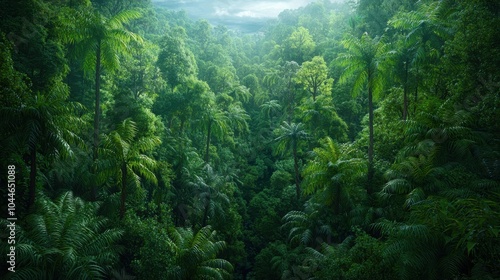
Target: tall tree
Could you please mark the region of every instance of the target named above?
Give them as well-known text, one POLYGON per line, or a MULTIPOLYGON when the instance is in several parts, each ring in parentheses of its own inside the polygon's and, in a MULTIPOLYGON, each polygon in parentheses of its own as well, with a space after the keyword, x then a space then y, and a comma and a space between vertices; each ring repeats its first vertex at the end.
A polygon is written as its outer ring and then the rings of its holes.
POLYGON ((227 134, 230 129, 229 124, 230 121, 225 112, 218 108, 216 104, 208 104, 206 110, 203 114, 203 120, 205 125, 206 133, 207 138, 206 138, 205 161, 207 163, 209 163, 210 157, 210 146, 211 138, 214 133, 217 137, 221 137, 226 134, 227 134))
POLYGON ((271 130, 273 126, 273 115, 277 113, 281 110, 282 107, 277 100, 270 100, 266 102, 264 102, 261 106, 260 104, 261 111, 269 120, 269 126, 271 130))
POLYGON ((398 13, 392 19, 388 21, 388 24, 404 34, 405 38, 405 42, 402 46, 403 61, 406 62, 405 71, 412 70, 413 74, 414 92, 415 103, 418 99, 419 86, 423 85, 422 77, 429 77, 428 81, 432 82, 438 78, 434 83, 440 83, 439 75, 431 65, 436 65, 442 53, 445 38, 447 38, 449 31, 441 21, 439 17, 441 10, 441 2, 437 1, 428 4, 423 4, 415 11, 398 13))
POLYGON ((333 79, 328 77, 328 69, 323 57, 319 56, 315 56, 311 61, 307 61, 302 64, 300 69, 297 73, 297 75, 295 79, 297 83, 303 85, 303 88, 312 95, 313 101, 316 101, 316 97, 321 93, 329 95, 331 91, 333 83, 333 79))
POLYGON ((94 73, 95 85, 95 102, 93 142, 93 159, 98 160, 99 131, 101 108, 100 102, 101 76, 101 72, 104 67, 109 71, 116 69, 119 65, 119 56, 128 52, 129 48, 128 44, 131 40, 138 41, 142 41, 141 37, 125 28, 125 24, 133 20, 141 17, 141 13, 136 10, 125 10, 109 18, 104 16, 95 10, 93 11, 86 10, 76 11, 67 10, 63 14, 62 23, 63 27, 60 33, 62 40, 75 46, 76 54, 84 57, 84 70, 87 74, 94 73))
POLYGON ((381 93, 384 78, 384 60, 387 53, 387 46, 380 37, 371 38, 366 32, 359 38, 351 37, 342 41, 342 43, 347 52, 340 54, 337 58, 341 66, 345 67, 343 74, 341 75, 340 82, 345 82, 353 80, 352 94, 356 96, 366 87, 368 95, 369 126, 368 169, 368 187, 367 189, 370 194, 373 190, 373 182, 374 168, 373 164, 374 146, 374 134, 373 130, 374 124, 374 108, 373 99, 381 93))
POLYGON ((358 158, 352 158, 353 149, 348 146, 343 146, 339 147, 331 138, 327 137, 321 141, 321 147, 315 148, 312 153, 314 158, 307 163, 303 171, 304 180, 303 185, 305 195, 312 194, 316 194, 319 202, 324 205, 333 206, 334 214, 341 215, 340 209, 346 209, 356 198, 361 196, 360 190, 352 182, 364 172, 367 164, 362 160, 358 158))
POLYGON ((224 191, 227 187, 228 181, 228 177, 217 174, 209 164, 205 164, 203 171, 203 176, 195 175, 195 179, 192 183, 199 194, 198 195, 198 199, 201 204, 202 219, 200 225, 203 227, 207 226, 209 217, 211 218, 215 218, 224 220, 225 212, 228 208, 229 202, 229 198, 224 191))
POLYGON ((178 85, 186 82, 187 78, 197 75, 197 65, 193 53, 188 48, 185 43, 185 40, 187 36, 184 29, 179 27, 172 30, 172 34, 168 34, 163 37, 160 42, 160 46, 161 50, 158 56, 157 64, 161 71, 164 78, 172 91, 178 85))
POLYGON ((72 155, 73 151, 70 145, 71 141, 76 141, 80 139, 73 131, 74 127, 79 121, 72 113, 72 109, 76 108, 77 104, 67 102, 67 88, 60 82, 55 81, 56 86, 49 92, 33 94, 24 102, 23 106, 7 107, 1 108, 0 112, 3 117, 3 121, 9 129, 5 139, 5 149, 16 150, 26 154, 26 160, 30 170, 28 193, 28 206, 34 205, 35 201, 37 173, 39 160, 37 156, 40 153, 47 157, 54 156, 68 156, 72 155), (25 145, 22 147, 17 145, 25 145))
POLYGON ((284 122, 277 130, 278 137, 273 140, 278 143, 277 150, 279 152, 284 153, 288 150, 291 149, 292 154, 294 162, 294 175, 296 190, 296 196, 298 200, 300 197, 300 175, 298 161, 298 152, 299 142, 308 138, 309 137, 307 133, 303 128, 303 123, 292 123, 284 122))
POLYGON ((314 41, 312 37, 309 32, 309 30, 301 26, 296 29, 285 42, 285 55, 287 60, 295 61, 300 64, 309 58, 309 57, 313 52, 316 46, 314 41))
POLYGON ((124 217, 128 186, 130 181, 136 187, 140 187, 140 176, 156 184, 158 180, 156 176, 153 172, 157 164, 155 160, 143 153, 149 151, 161 143, 158 137, 150 136, 138 139, 136 138, 137 130, 134 122, 129 119, 127 119, 117 127, 117 129, 109 134, 104 136, 104 157, 101 162, 103 175, 110 178, 115 178, 120 185, 121 191, 120 214, 120 218, 124 217))
POLYGON ((292 121, 296 104, 296 92, 294 79, 297 73, 300 68, 299 64, 293 61, 286 61, 280 69, 278 78, 281 89, 275 93, 280 98, 282 103, 287 113, 287 121, 290 122, 292 121))

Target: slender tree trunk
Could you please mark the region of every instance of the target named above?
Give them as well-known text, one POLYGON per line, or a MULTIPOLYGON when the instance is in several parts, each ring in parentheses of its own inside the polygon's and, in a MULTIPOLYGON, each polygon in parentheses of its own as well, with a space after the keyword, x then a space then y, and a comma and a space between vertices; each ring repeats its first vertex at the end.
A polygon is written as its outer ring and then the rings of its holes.
MULTIPOLYGON (((95 177, 97 172, 95 165, 98 158, 99 134, 100 110, 100 79, 101 57, 101 43, 99 39, 97 46, 96 54, 95 77, 95 106, 94 121, 93 144, 93 152, 94 169, 93 171, 95 177)), ((96 200, 96 188, 95 184, 92 184, 91 189, 91 200, 94 201, 96 200)))
POLYGON ((29 189, 29 193, 28 208, 30 208, 34 205, 35 201, 36 189, 36 175, 37 171, 36 162, 36 150, 34 147, 30 148, 30 174, 29 189))
POLYGON ((179 131, 179 135, 180 137, 183 133, 185 122, 186 120, 183 118, 181 118, 181 121, 179 131))
POLYGON ((207 225, 208 219, 208 213, 210 205, 210 193, 209 196, 208 196, 204 211, 204 213, 202 221, 202 227, 205 227, 207 225))
POLYGON ((341 187, 339 184, 336 189, 336 201, 334 210, 336 215, 339 215, 340 210, 341 198, 341 187))
POLYGON ((368 95, 369 117, 369 136, 368 159, 368 185, 367 190, 368 194, 371 194, 373 190, 373 183, 374 169, 373 164, 374 142, 374 122, 373 95, 371 83, 368 87, 368 95))
POLYGON ((268 113, 269 121, 269 126, 271 132, 273 129, 273 121, 272 117, 271 112, 268 113))
POLYGON ((409 68, 407 59, 405 62, 405 78, 403 90, 404 97, 403 104, 403 115, 402 117, 404 121, 406 121, 408 116, 408 66, 409 68))
POLYGON ((127 187, 127 168, 125 163, 124 163, 121 168, 122 178, 122 185, 121 196, 120 215, 120 219, 123 219, 125 212, 125 207, 127 192, 126 193, 127 187))
POLYGON ((293 120, 294 103, 295 99, 295 95, 292 89, 292 79, 290 76, 288 83, 288 97, 287 95, 288 101, 288 112, 287 119, 288 123, 291 123, 292 118, 293 120))
POLYGON ((100 112, 100 79, 101 57, 101 49, 100 51, 101 44, 99 40, 96 52, 95 81, 95 107, 94 122, 93 145, 93 159, 94 161, 98 159, 99 132, 100 112))
POLYGON ((209 150, 211 134, 211 127, 212 121, 210 120, 208 124, 207 131, 206 151, 205 156, 205 163, 209 163, 209 150))
POLYGON ((416 107, 418 99, 418 91, 419 75, 418 66, 416 66, 415 84, 414 103, 415 101, 414 108, 414 115, 416 112, 416 107))
POLYGON ((298 164, 297 153, 297 149, 294 145, 293 149, 294 167, 295 176, 296 194, 298 200, 300 197, 300 181, 298 164))

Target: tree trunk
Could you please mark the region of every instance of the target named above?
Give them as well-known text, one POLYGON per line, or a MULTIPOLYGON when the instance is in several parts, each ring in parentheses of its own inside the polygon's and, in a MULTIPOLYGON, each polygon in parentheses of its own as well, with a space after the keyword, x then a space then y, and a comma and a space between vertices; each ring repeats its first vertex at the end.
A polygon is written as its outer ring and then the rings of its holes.
POLYGON ((36 162, 36 150, 34 147, 30 148, 30 174, 29 189, 29 193, 28 208, 30 208, 34 205, 35 201, 36 189, 36 175, 37 171, 36 162))
POLYGON ((336 189, 336 200, 335 204, 334 209, 336 215, 340 215, 340 211, 341 197, 341 187, 339 184, 336 189))
POLYGON ((373 95, 372 88, 371 84, 369 84, 368 89, 368 95, 369 117, 369 136, 368 159, 368 182, 367 190, 368 194, 371 194, 373 190, 373 183, 374 169, 373 164, 374 142, 374 120, 373 95))
POLYGON ((418 91, 419 75, 418 66, 416 66, 415 84, 414 103, 415 101, 414 108, 414 115, 416 112, 416 107, 418 100, 418 91))
POLYGON ((208 213, 210 205, 210 193, 209 196, 208 196, 204 211, 204 213, 202 221, 202 227, 205 227, 207 225, 208 219, 208 213))
POLYGON ((403 104, 403 115, 402 117, 404 121, 406 121, 408 116, 408 69, 409 67, 407 59, 405 62, 405 78, 403 90, 404 97, 403 104))
POLYGON ((99 40, 98 42, 96 53, 95 87, 95 107, 94 122, 93 145, 93 159, 94 161, 98 159, 98 151, 97 151, 99 143, 99 133, 100 111, 100 79, 101 57, 101 49, 100 51, 101 44, 99 40))
POLYGON ((126 191, 127 189, 127 168, 125 164, 126 163, 124 163, 121 168, 122 178, 122 185, 121 196, 120 215, 120 219, 123 219, 125 212, 125 205, 127 193, 126 191))
MULTIPOLYGON (((94 121, 93 144, 93 155, 94 167, 98 157, 99 133, 100 111, 100 79, 101 57, 101 43, 102 42, 98 41, 96 53, 95 80, 95 106, 94 121)), ((95 184, 91 184, 91 200, 94 201, 96 200, 96 188, 95 184)), ((93 172, 95 177, 97 172, 96 168, 94 168, 93 172)))
POLYGON ((205 156, 205 163, 209 163, 209 150, 211 134, 211 125, 212 121, 210 120, 208 124, 207 131, 206 151, 205 156))
POLYGON ((185 121, 186 121, 184 117, 182 117, 181 120, 179 131, 179 136, 182 136, 183 134, 184 127, 185 125, 185 121))
POLYGON ((294 145, 293 149, 294 167, 295 176, 296 194, 298 200, 300 197, 300 182, 298 166, 297 151, 297 149, 294 145))

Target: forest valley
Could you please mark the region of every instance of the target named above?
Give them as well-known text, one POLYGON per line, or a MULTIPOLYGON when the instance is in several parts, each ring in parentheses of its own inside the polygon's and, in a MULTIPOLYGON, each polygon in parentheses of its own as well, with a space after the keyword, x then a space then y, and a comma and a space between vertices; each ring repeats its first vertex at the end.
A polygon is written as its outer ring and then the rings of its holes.
POLYGON ((500 279, 500 44, 500 2, 495 0, 354 0, 339 3, 321 0, 294 10, 286 10, 255 33, 245 33, 189 17, 188 12, 168 10, 146 0, 2 0, 0 12, 0 163, 2 279, 426 279, 500 279), (15 250, 15 272, 9 271, 9 254, 15 250), (8 215, 8 202, 15 203, 15 213, 8 215), (6 242, 13 233, 15 244, 6 242))

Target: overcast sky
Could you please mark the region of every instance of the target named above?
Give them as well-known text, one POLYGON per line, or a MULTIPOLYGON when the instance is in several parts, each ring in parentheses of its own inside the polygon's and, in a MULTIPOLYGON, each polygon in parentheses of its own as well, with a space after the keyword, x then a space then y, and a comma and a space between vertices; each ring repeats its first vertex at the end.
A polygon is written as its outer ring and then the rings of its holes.
POLYGON ((154 0, 152 2, 161 3, 161 5, 170 9, 181 10, 185 10, 191 16, 198 19, 203 18, 208 20, 214 24, 223 24, 229 27, 243 29, 243 31, 252 31, 265 23, 269 19, 277 17, 282 10, 291 9, 295 9, 306 5, 315 0, 269 0, 267 1, 257 0, 170 0, 154 0))

